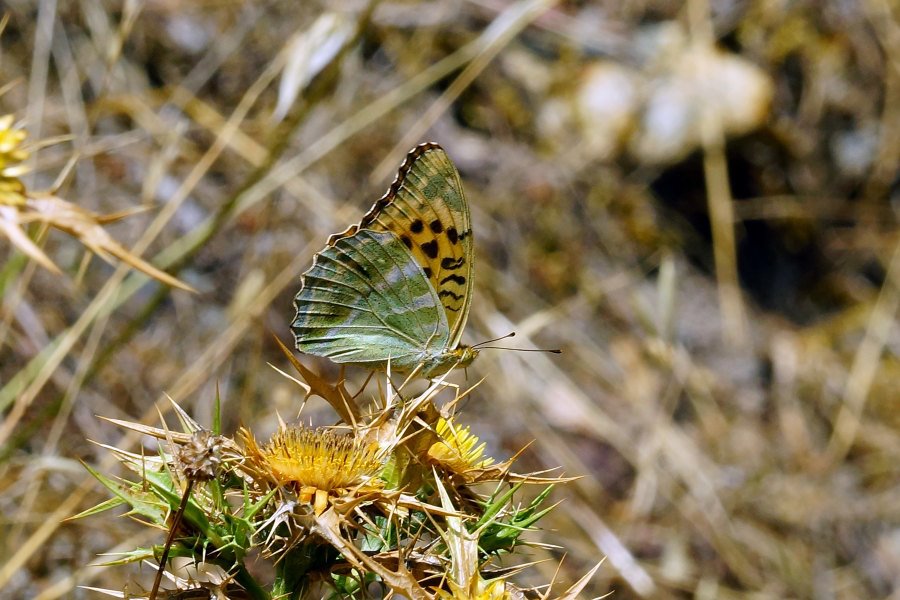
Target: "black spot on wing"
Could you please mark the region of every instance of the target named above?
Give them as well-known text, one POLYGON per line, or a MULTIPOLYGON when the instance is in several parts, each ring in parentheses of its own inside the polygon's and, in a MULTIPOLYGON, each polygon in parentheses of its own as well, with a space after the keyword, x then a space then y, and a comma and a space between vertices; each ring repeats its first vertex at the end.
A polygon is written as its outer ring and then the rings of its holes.
POLYGON ((421 244, 421 248, 426 255, 431 259, 436 259, 439 251, 438 244, 436 240, 431 240, 431 241, 421 244))
POLYGON ((446 230, 446 234, 450 242, 454 245, 458 243, 459 237, 458 233, 455 227, 451 227, 446 230))
POLYGON ((426 278, 430 279, 432 277, 433 273, 431 268, 426 266, 423 270, 426 277, 426 278))
POLYGON ((443 225, 439 219, 435 219, 428 225, 433 233, 438 234, 443 231, 443 225))
POLYGON ((441 268, 445 270, 455 270, 461 268, 465 263, 465 257, 461 256, 460 258, 454 259, 449 257, 442 259, 441 264, 441 268))
POLYGON ((404 235, 403 235, 399 237, 403 243, 408 249, 412 249, 412 245, 413 245, 411 240, 408 236, 404 235))
POLYGON ((442 285, 446 283, 451 281, 463 286, 466 282, 466 277, 454 274, 451 274, 442 279, 439 283, 442 285))
POLYGON ((416 219, 411 223, 410 228, 411 231, 416 234, 421 233, 424 229, 424 224, 420 219, 416 219))
POLYGON ((441 290, 438 295, 441 297, 450 297, 457 301, 461 300, 464 296, 453 292, 449 290, 441 290))

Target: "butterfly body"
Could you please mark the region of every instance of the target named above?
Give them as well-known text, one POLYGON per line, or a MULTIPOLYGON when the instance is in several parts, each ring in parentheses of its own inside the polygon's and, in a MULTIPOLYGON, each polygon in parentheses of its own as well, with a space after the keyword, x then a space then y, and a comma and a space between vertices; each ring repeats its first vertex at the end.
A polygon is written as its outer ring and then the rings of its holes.
POLYGON ((418 146, 410 153, 388 191, 357 224, 332 237, 305 274, 294 303, 297 310, 292 326, 297 348, 302 352, 327 357, 339 363, 355 364, 370 368, 409 372, 421 364, 423 377, 435 377, 453 368, 470 364, 479 351, 459 344, 471 300, 473 249, 469 211, 456 169, 440 146, 431 143, 418 146))

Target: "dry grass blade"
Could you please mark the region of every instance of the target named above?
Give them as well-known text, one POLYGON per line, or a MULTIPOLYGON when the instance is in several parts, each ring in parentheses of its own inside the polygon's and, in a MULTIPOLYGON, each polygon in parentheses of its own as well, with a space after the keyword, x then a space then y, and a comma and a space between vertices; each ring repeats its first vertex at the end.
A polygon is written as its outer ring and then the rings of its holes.
MULTIPOLYGON (((563 595, 559 596, 557 600, 577 600, 579 595, 588 584, 602 565, 602 561, 586 572, 585 575, 569 588, 566 591, 563 595)), ((603 597, 608 597, 612 592, 603 597)))
POLYGON ((471 62, 440 97, 417 122, 415 126, 400 139, 394 148, 372 173, 371 180, 380 181, 386 178, 396 162, 396 158, 416 143, 453 102, 477 77, 509 42, 534 20, 551 7, 557 4, 558 0, 522 0, 509 6, 495 19, 478 40, 478 52, 473 58, 471 62))
POLYGON ((177 443, 185 443, 191 439, 191 433, 184 433, 176 432, 163 428, 155 427, 141 423, 105 417, 100 418, 118 426, 141 434, 162 440, 166 439, 171 436, 177 443))
POLYGON ((30 196, 20 217, 22 223, 33 222, 41 222, 75 237, 84 245, 106 261, 111 262, 110 255, 166 285, 187 291, 196 292, 193 288, 157 268, 125 248, 111 237, 100 225, 123 217, 123 213, 103 216, 95 214, 61 198, 50 195, 30 196))
POLYGON ((21 227, 21 215, 18 209, 6 206, 0 206, 0 232, 18 249, 45 269, 57 275, 63 274, 60 270, 40 248, 30 238, 21 227))
POLYGON ((862 424, 861 419, 865 403, 877 372, 881 365, 880 361, 892 326, 895 322, 900 304, 900 239, 899 237, 887 269, 887 276, 869 317, 866 327, 865 336, 856 353, 846 382, 840 410, 836 417, 834 431, 827 447, 827 461, 833 464, 840 462, 853 444, 862 424))

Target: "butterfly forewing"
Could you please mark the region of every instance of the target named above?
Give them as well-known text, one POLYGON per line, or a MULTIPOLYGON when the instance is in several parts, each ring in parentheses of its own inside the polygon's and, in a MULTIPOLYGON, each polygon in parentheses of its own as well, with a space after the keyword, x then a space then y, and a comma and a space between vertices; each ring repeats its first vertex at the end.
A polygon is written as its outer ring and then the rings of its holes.
POLYGON ((385 367, 388 361, 401 370, 410 370, 421 360, 423 353, 446 348, 449 343, 447 322, 437 295, 417 264, 409 259, 410 253, 397 236, 386 232, 360 230, 351 236, 338 239, 317 255, 311 269, 304 274, 302 287, 295 299, 297 314, 292 325, 298 349, 311 354, 328 357, 336 362, 366 364, 379 368, 385 367))
POLYGON ((330 244, 344 236, 353 235, 360 230, 391 231, 408 248, 435 290, 444 309, 450 331, 448 344, 451 349, 458 344, 468 315, 473 274, 473 243, 469 211, 457 170, 443 149, 433 142, 417 146, 407 157, 387 193, 371 208, 358 225, 332 238, 330 244))

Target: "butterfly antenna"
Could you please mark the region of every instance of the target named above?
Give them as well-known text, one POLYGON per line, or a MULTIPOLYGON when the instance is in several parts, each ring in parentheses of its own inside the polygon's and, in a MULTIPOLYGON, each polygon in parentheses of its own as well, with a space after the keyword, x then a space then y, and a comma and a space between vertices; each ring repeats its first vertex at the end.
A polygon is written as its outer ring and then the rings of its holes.
POLYGON ((523 352, 540 352, 558 354, 562 353, 562 349, 539 349, 535 348, 529 349, 516 348, 497 346, 489 346, 485 345, 488 344, 515 336, 515 332, 512 332, 503 336, 473 345, 472 348, 476 348, 480 350, 487 349, 496 349, 523 352))
POLYGON ((516 335, 514 331, 509 333, 502 336, 481 342, 470 347, 473 348, 482 348, 486 344, 488 344, 505 339, 513 337, 516 335))
POLYGON ((493 346, 481 346, 478 350, 489 349, 495 349, 512 351, 521 352, 537 352, 559 354, 563 353, 561 349, 545 349, 537 348, 527 349, 507 347, 493 346))

